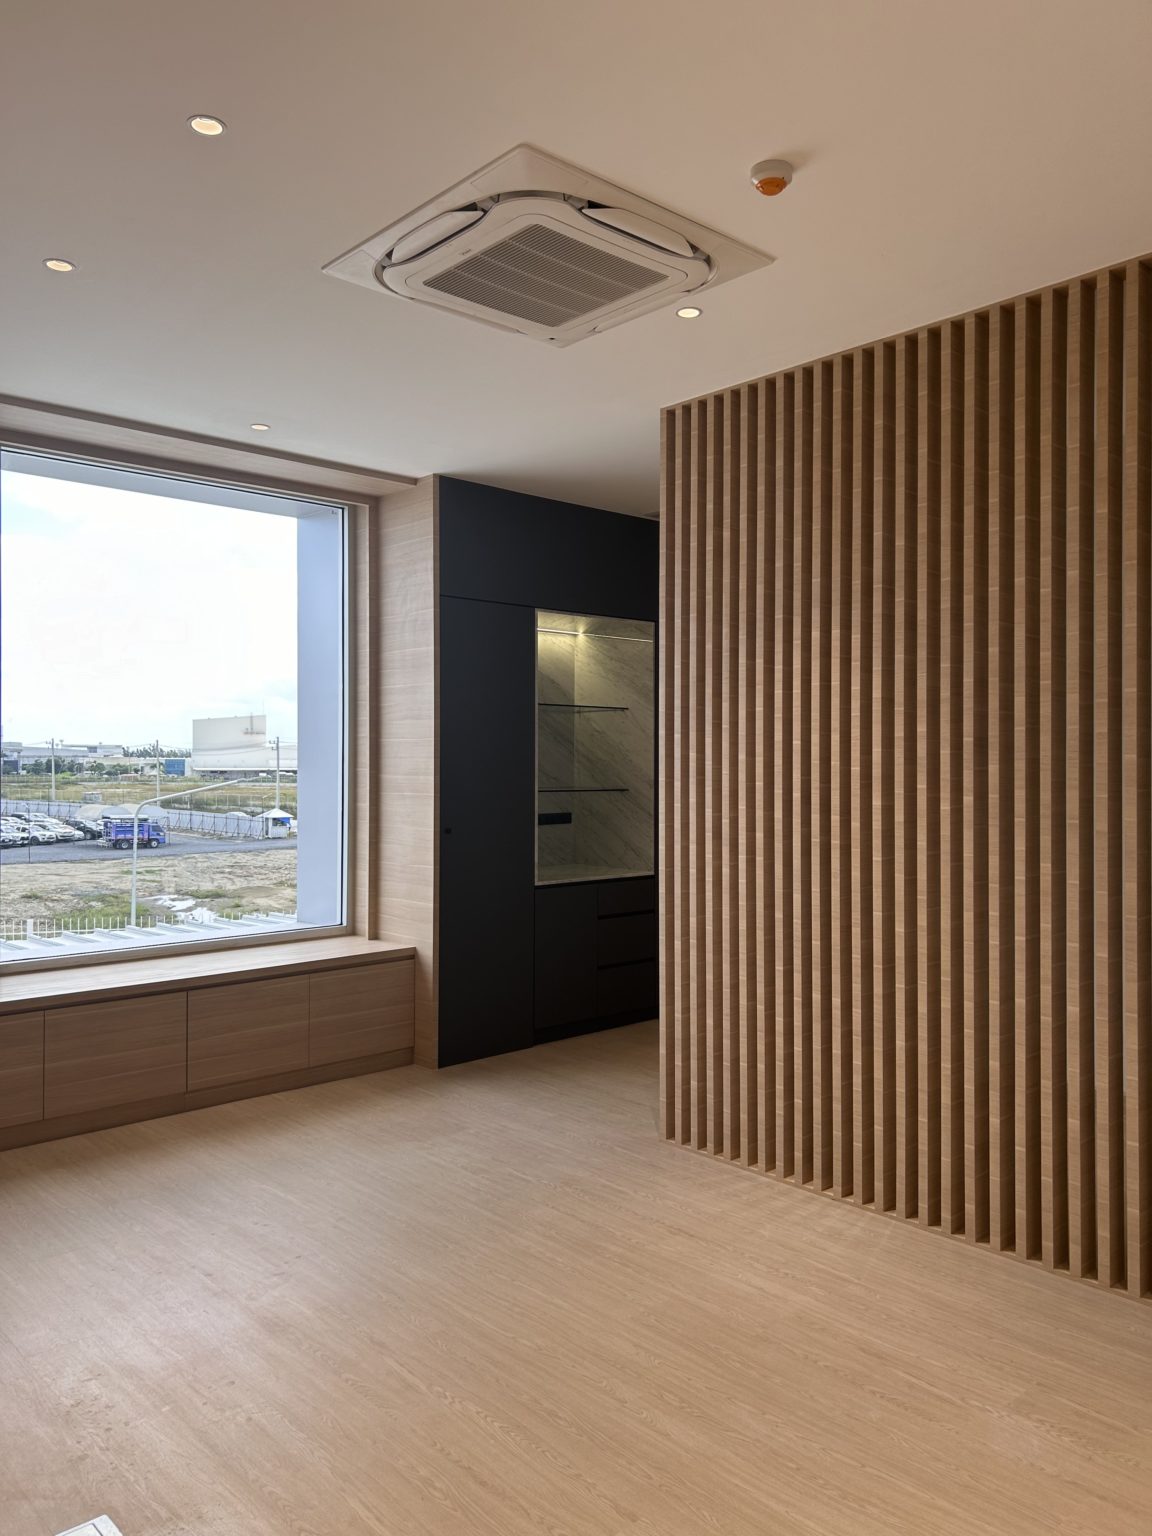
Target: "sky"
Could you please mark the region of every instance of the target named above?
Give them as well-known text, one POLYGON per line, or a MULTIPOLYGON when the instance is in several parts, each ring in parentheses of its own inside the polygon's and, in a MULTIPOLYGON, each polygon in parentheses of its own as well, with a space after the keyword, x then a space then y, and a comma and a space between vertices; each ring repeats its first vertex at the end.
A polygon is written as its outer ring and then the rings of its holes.
POLYGON ((133 744, 190 747, 193 718, 266 713, 269 735, 296 741, 296 522, 290 517, 4 471, 0 481, 0 728, 4 741, 133 744))

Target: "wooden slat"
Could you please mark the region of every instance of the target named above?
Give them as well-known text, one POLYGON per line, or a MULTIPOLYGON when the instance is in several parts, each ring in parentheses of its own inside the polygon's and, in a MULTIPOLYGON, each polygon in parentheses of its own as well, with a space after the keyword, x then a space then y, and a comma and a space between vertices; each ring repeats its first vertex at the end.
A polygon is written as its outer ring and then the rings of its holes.
POLYGON ((1067 998, 1069 1269, 1076 1278, 1096 1273, 1096 1253, 1093 956, 1093 605, 1094 285, 1080 281, 1072 286, 1069 302, 1067 356, 1067 563, 1066 720, 1067 738, 1067 998))
POLYGON ((728 806, 736 863, 730 925, 731 947, 736 954, 736 1016, 733 1027, 739 1030, 739 1082, 736 1094, 736 1111, 739 1116, 739 1143, 733 1153, 747 1167, 755 1167, 759 1156, 759 1079, 757 990, 759 986, 759 924, 757 920, 756 849, 760 839, 760 799, 757 785, 756 694, 756 659, 759 642, 756 605, 757 553, 756 482, 760 439, 756 420, 757 385, 751 384, 736 392, 731 413, 739 438, 739 483, 733 515, 737 530, 732 581, 739 601, 740 625, 733 634, 735 652, 731 685, 730 751, 731 768, 728 806))
POLYGON ((803 369, 797 376, 797 425, 794 447, 798 525, 794 535, 797 606, 793 637, 793 802, 796 830, 794 853, 798 895, 794 905, 793 948, 798 1027, 794 1033, 794 1178, 803 1184, 813 1178, 813 1060, 818 1047, 815 998, 819 982, 813 963, 813 791, 812 787, 813 663, 817 643, 813 625, 813 540, 815 515, 813 477, 815 382, 812 369, 803 369))
POLYGON ((871 855, 874 977, 873 982, 874 1109, 873 1200, 877 1210, 891 1211, 895 1206, 897 1148, 896 1133, 896 865, 895 740, 896 652, 895 495, 896 491, 895 352, 889 344, 876 349, 874 366, 872 627, 873 649, 873 754, 872 777, 874 847, 871 855))
POLYGON ((840 927, 851 935, 841 947, 843 1011, 838 1027, 841 1074, 847 1058, 847 1082, 842 1091, 851 1094, 848 1124, 841 1122, 840 1134, 852 1141, 851 1193, 859 1204, 874 1202, 875 1082, 876 1063, 874 997, 876 969, 873 921, 873 705, 873 471, 874 353, 860 349, 851 358, 851 429, 841 439, 846 462, 841 471, 841 497, 851 521, 851 562, 839 585, 840 734, 849 747, 843 754, 837 843, 850 850, 849 887, 840 927))
POLYGON ((661 1079, 666 1134, 735 1161, 1141 1297, 1152 1289, 1152 282, 1147 261, 1138 261, 671 409, 664 426, 662 809, 665 1045, 661 1079))
MULTIPOLYGON (((659 1048, 660 1106, 661 1135, 666 1139, 678 1139, 675 1114, 677 1065, 676 1054, 678 1004, 675 985, 678 938, 675 918, 676 852, 679 846, 674 825, 679 800, 676 767, 675 739, 676 651, 671 647, 664 655, 659 680, 658 708, 659 770, 658 838, 660 847, 672 856, 662 859, 660 869, 660 1016, 669 1026, 661 1031, 659 1048)), ((663 412, 661 420, 661 497, 663 510, 660 533, 660 625, 663 633, 680 633, 674 602, 680 488, 676 476, 676 453, 679 412, 663 412)))
POLYGON ((747 1010, 739 996, 742 956, 740 916, 741 829, 736 810, 741 801, 741 772, 738 650, 747 630, 739 572, 746 521, 741 514, 745 474, 739 391, 731 391, 723 398, 722 443, 722 500, 718 527, 720 604, 716 617, 718 668, 720 815, 720 880, 719 911, 721 1074, 719 1093, 723 1115, 721 1144, 727 1158, 747 1161, 742 1140, 746 1130, 741 1106, 748 1074, 747 1010))
POLYGON ((917 1086, 918 1220, 926 1226, 940 1224, 940 830, 941 817, 939 757, 940 726, 940 334, 933 328, 918 333, 919 366, 917 400, 917 684, 916 688, 917 858, 917 975, 918 1073, 917 1086))
POLYGON ((1039 369, 1038 318, 1032 299, 1016 304, 1014 391, 1014 583, 1015 599, 1014 656, 1016 687, 1014 718, 1015 940, 1015 1016, 1016 1254, 1022 1258, 1040 1257, 1039 1105, 1039 806, 1038 802, 1039 654, 1038 402, 1036 396, 1039 369))
POLYGON ((706 403, 705 524, 703 544, 704 572, 703 715, 696 718, 700 726, 699 748, 703 761, 704 814, 703 819, 703 929, 705 944, 702 982, 704 993, 704 1056, 702 1089, 704 1100, 704 1144, 712 1153, 724 1151, 725 1123, 723 955, 722 946, 724 853, 722 806, 723 716, 721 706, 723 554, 724 399, 714 395, 706 403))
POLYGON ((990 315, 989 400, 989 784, 989 1239, 995 1251, 1015 1251, 1015 842, 1014 705, 1016 689, 1015 651, 1014 490, 1014 425, 1015 313, 1009 306, 998 306, 990 315))
POLYGON ((1041 1252, 1045 1268, 1066 1267, 1068 1258, 1066 1025, 1067 1019, 1066 952, 1066 686, 1065 535, 1066 350, 1067 294, 1050 289, 1041 299, 1039 527, 1039 685, 1040 853, 1039 857, 1040 1017, 1040 1138, 1041 1252))
POLYGON ((989 1045, 988 1022, 989 973, 988 882, 989 830, 988 741, 989 604, 988 411, 988 317, 974 314, 964 321, 963 447, 964 513, 959 519, 962 550, 961 604, 962 608, 962 850, 961 903, 963 974, 962 1025, 963 1086, 964 1232, 969 1242, 987 1242, 989 1235, 989 1045))
POLYGON ((833 1187, 832 1154, 833 1132, 833 1012, 838 1003, 831 953, 833 902, 831 843, 832 778, 838 768, 838 743, 833 742, 832 628, 834 539, 833 384, 831 365, 821 364, 813 371, 812 542, 812 585, 811 632, 815 641, 812 652, 811 726, 808 738, 810 769, 812 1044, 811 1055, 812 1177, 817 1189, 833 1187))
POLYGON ((917 955, 918 893, 917 870, 917 669, 918 537, 916 504, 917 352, 914 337, 904 337, 896 344, 895 412, 895 540, 896 562, 895 634, 895 804, 899 808, 895 838, 896 953, 896 1144, 895 1211, 902 1217, 914 1218, 918 1210, 918 982, 917 955))
POLYGON ((1121 712, 1122 627, 1121 622, 1122 349, 1123 289, 1120 275, 1102 274, 1096 292, 1096 400, 1094 602, 1094 904, 1094 978, 1097 1276, 1104 1286, 1126 1284, 1123 1171, 1122 976, 1121 862, 1123 827, 1122 805, 1121 712))
POLYGON ((946 1233, 964 1231, 964 1107, 963 1040, 964 966, 963 943, 963 681, 962 524, 963 502, 963 337, 960 325, 946 324, 941 333, 940 431, 940 747, 940 1220, 946 1233))
POLYGON ((794 1120, 795 1082, 793 1043, 797 1029, 793 928, 796 899, 796 872, 794 856, 793 747, 794 725, 793 636, 796 625, 793 572, 796 520, 794 497, 794 442, 796 430, 796 375, 783 375, 776 383, 776 554, 775 583, 776 640, 774 677, 775 881, 775 945, 778 1018, 776 1036, 776 1077, 778 1112, 776 1130, 775 1172, 782 1178, 790 1176, 795 1164, 794 1120))
POLYGON ((757 392, 755 430, 760 449, 757 459, 755 518, 756 550, 754 577, 756 625, 755 689, 755 797, 757 809, 755 929, 758 952, 758 981, 756 1005, 758 1091, 758 1166, 766 1172, 775 1169, 778 1104, 776 1069, 776 1038, 778 1023, 775 910, 777 901, 775 881, 776 858, 774 716, 776 617, 775 612, 776 522, 776 434, 777 382, 764 380, 757 392))
POLYGON ((689 968, 687 1010, 689 1040, 690 1144, 697 1149, 707 1146, 708 1125, 706 1116, 708 1003, 705 966, 707 953, 705 903, 709 867, 705 791, 706 672, 705 653, 707 626, 702 620, 706 605, 707 461, 708 401, 698 401, 691 411, 691 459, 689 469, 689 610, 693 618, 689 628, 689 694, 686 721, 689 737, 686 797, 688 812, 688 881, 690 910, 684 915, 690 940, 688 947, 689 968))
POLYGON ((1122 510, 1123 612, 1122 714, 1123 762, 1123 1021, 1125 1218, 1127 1286, 1132 1296, 1144 1296, 1152 1287, 1152 509, 1152 305, 1148 267, 1133 261, 1125 270, 1123 346, 1123 506, 1122 510))

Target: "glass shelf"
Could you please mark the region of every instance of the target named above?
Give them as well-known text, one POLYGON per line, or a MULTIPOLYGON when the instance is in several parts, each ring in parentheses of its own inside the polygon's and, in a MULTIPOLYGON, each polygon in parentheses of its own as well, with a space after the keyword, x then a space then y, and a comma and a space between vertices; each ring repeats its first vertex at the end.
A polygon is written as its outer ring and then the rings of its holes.
POLYGON ((575 786, 554 788, 542 787, 538 788, 538 794, 627 794, 630 790, 626 787, 620 787, 575 786))
POLYGON ((632 876, 650 870, 654 862, 655 790, 655 626, 649 621, 537 610, 535 715, 536 741, 536 881, 541 884, 632 876))

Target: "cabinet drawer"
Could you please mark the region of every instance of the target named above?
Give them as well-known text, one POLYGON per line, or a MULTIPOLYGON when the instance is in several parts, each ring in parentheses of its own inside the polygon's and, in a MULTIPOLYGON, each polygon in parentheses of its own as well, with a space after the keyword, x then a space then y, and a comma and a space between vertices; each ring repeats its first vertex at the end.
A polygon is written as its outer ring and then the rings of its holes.
POLYGON ((602 966, 657 959, 658 952, 658 937, 655 913, 639 913, 610 918, 602 918, 598 921, 596 948, 598 966, 602 966))
POLYGON ((309 1065, 316 1065, 371 1056, 414 1046, 414 962, 406 960, 318 973, 309 978, 309 1065))
POLYGON ((266 1077, 308 1066, 308 982, 306 978, 285 978, 208 988, 190 993, 188 1009, 188 1090, 193 1091, 266 1077))
POLYGON ((598 1015, 605 1018, 621 1013, 644 1012, 654 1018, 658 1014, 659 994, 658 966, 655 960, 616 966, 598 972, 597 981, 598 1015))
POLYGON ((44 1086, 44 1014, 39 1012, 0 1017, 0 1128, 42 1120, 43 1116, 44 1086))
POLYGON ((187 1045, 186 994, 181 992, 49 1010, 45 1015, 45 1118, 53 1118, 185 1093, 187 1045))
POLYGON ((597 888, 598 912, 602 917, 628 913, 653 912, 656 908, 656 886, 654 876, 600 883, 597 888))

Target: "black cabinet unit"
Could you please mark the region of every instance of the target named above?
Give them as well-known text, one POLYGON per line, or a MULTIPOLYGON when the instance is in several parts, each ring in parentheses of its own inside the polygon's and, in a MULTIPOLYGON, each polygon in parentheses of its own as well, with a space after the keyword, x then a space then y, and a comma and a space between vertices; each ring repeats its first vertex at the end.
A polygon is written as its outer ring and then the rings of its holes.
MULTIPOLYGON (((563 752, 571 740, 576 769, 612 768, 595 759, 604 744, 636 736, 637 712, 621 707, 584 720, 582 702, 541 705, 537 695, 538 616, 541 610, 618 619, 626 643, 636 624, 654 626, 658 601, 658 527, 655 522, 443 478, 438 481, 439 707, 440 822, 437 954, 440 1065, 450 1065, 631 1018, 654 1017, 657 1008, 655 882, 651 877, 537 882, 537 837, 543 833, 562 874, 569 840, 573 867, 591 855, 576 842, 583 825, 597 858, 627 818, 597 797, 601 778, 563 778, 563 752), (541 788, 537 770, 537 734, 540 714, 547 714, 556 776, 541 788)), ((606 659, 599 672, 616 707, 624 675, 606 659)), ((612 779, 613 806, 637 804, 636 791, 612 779)), ((634 869, 637 816, 630 825, 634 869)))
POLYGON ((654 878, 642 877, 610 881, 537 887, 535 905, 535 1036, 540 1041, 656 1016, 658 1008, 658 943, 654 878))
POLYGON ((439 1052, 441 1066, 524 1047, 533 1043, 532 1021, 534 833, 530 812, 534 790, 534 698, 535 610, 447 597, 440 604, 440 719, 439 1052))

